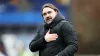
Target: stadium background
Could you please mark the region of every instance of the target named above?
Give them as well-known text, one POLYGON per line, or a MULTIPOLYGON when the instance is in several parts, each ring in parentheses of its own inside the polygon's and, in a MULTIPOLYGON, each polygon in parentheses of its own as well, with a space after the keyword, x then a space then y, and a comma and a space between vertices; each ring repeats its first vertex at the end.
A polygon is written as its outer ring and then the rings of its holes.
POLYGON ((66 20, 70 21, 74 26, 76 30, 78 38, 79 44, 79 49, 75 56, 99 56, 100 52, 100 46, 99 42, 100 36, 100 25, 99 27, 100 21, 100 7, 99 0, 0 0, 0 56, 38 56, 38 52, 33 52, 35 53, 30 52, 29 48, 29 44, 30 42, 34 37, 37 30, 40 25, 44 23, 41 14, 41 8, 43 4, 47 3, 51 3, 53 4, 60 10, 61 14, 63 14, 65 16, 66 20))

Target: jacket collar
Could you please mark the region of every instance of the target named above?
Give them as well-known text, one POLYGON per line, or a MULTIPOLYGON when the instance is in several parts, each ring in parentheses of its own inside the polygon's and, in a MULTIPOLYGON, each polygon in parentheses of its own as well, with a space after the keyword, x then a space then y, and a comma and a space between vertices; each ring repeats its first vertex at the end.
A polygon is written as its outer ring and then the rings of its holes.
POLYGON ((51 29, 56 25, 62 20, 64 20, 64 18, 60 13, 58 14, 57 14, 53 21, 49 24, 45 24, 44 26, 46 29, 50 29, 51 27, 51 29))

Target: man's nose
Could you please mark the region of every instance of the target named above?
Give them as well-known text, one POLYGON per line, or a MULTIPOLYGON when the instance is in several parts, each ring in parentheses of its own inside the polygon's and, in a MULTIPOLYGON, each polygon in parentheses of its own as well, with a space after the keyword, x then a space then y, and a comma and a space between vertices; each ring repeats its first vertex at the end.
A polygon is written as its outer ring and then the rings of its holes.
POLYGON ((46 17, 49 17, 49 14, 47 14, 46 17))

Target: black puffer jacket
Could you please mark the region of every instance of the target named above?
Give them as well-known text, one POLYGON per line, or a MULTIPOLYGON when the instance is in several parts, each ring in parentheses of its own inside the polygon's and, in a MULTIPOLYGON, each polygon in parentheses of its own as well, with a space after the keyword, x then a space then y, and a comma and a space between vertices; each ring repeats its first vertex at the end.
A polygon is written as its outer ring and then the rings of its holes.
POLYGON ((36 38, 32 40, 29 46, 29 47, 32 52, 39 51, 39 56, 57 56, 55 55, 62 56, 74 56, 74 53, 77 52, 78 48, 77 37, 74 29, 72 25, 61 16, 63 15, 58 14, 55 18, 52 23, 48 25, 46 23, 45 25, 40 27, 35 37, 36 38), (56 40, 48 43, 45 41, 44 37, 46 33, 50 28, 50 33, 52 34, 53 33, 57 33, 58 37, 56 40))

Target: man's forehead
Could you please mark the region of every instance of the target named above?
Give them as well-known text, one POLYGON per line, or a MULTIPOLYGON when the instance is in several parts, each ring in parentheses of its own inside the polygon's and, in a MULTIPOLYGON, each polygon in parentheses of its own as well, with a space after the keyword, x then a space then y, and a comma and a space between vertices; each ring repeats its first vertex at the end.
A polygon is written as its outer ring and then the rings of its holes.
POLYGON ((49 11, 55 11, 51 8, 47 7, 45 8, 44 8, 42 12, 45 13, 49 11))

